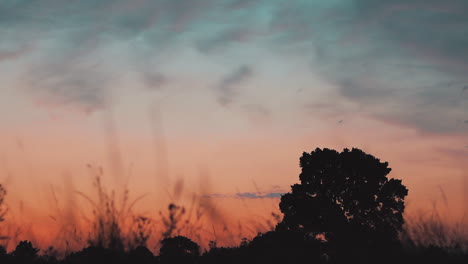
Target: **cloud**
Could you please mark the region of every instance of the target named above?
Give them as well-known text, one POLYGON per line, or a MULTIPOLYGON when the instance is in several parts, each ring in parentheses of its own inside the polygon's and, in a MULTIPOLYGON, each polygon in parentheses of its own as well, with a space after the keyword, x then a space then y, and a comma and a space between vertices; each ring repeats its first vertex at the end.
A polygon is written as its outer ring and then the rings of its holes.
POLYGON ((88 114, 104 108, 108 99, 107 94, 108 90, 109 78, 106 74, 99 72, 99 65, 94 65, 86 67, 59 63, 55 65, 48 65, 45 67, 33 67, 27 76, 27 90, 35 96, 40 103, 47 106, 51 106, 55 107, 60 106, 74 107, 88 114))
POLYGON ((235 194, 235 197, 240 198, 251 199, 255 199, 272 198, 279 198, 285 193, 270 193, 262 194, 246 192, 247 193, 239 193, 235 194))
MULTIPOLYGON (((237 20, 237 14, 243 13, 245 8, 250 7, 257 1, 231 0, 222 1, 204 0, 183 1, 151 0, 135 0, 130 4, 126 1, 116 0, 94 1, 88 0, 65 3, 54 0, 42 1, 1 1, 0 6, 0 34, 11 42, 13 47, 23 46, 33 41, 39 43, 37 53, 43 55, 41 68, 52 67, 46 71, 52 72, 58 70, 56 66, 58 61, 67 69, 75 67, 71 65, 76 59, 91 62, 102 56, 101 52, 115 53, 110 57, 105 58, 103 67, 112 66, 119 60, 134 57, 137 63, 125 65, 126 70, 135 70, 141 73, 142 82, 150 89, 160 89, 168 80, 159 72, 146 71, 146 66, 157 60, 161 54, 170 54, 169 50, 181 48, 179 42, 189 46, 196 41, 210 42, 217 35, 209 27, 214 26, 218 27, 218 32, 228 32, 227 28, 238 27, 232 23, 237 20), (228 17, 228 23, 219 23, 228 17), (112 51, 120 48, 120 52, 112 51)), ((36 92, 33 96, 39 95, 39 100, 61 104, 68 104, 93 109, 103 108, 107 89, 101 80, 108 78, 97 73, 87 73, 83 75, 74 69, 67 72, 61 71, 64 75, 61 81, 54 79, 59 77, 31 80, 38 75, 33 75, 27 78, 34 85, 36 92)), ((234 95, 233 87, 250 73, 250 67, 240 67, 239 71, 228 77, 220 83, 221 95, 220 101, 228 103, 234 95)), ((22 55, 23 51, 19 50, 5 51, 0 50, 0 60, 12 59, 22 55)), ((225 34, 233 36, 226 39, 242 39, 242 33, 225 34)), ((256 18, 248 14, 252 21, 256 18)))
POLYGON ((142 77, 144 82, 146 86, 149 90, 158 90, 162 88, 168 81, 166 76, 161 73, 157 72, 144 72, 142 77))
POLYGON ((218 98, 218 102, 223 106, 227 106, 233 102, 234 98, 237 94, 236 88, 242 83, 251 77, 253 73, 251 67, 247 65, 242 65, 222 79, 217 86, 217 90, 219 94, 218 98))
MULTIPOLYGON (((147 62, 174 44, 176 38, 186 31, 199 16, 203 17, 211 0, 179 1, 158 1, 136 0, 130 6, 127 1, 109 0, 96 2, 88 0, 68 3, 52 0, 42 1, 1 1, 0 6, 0 34, 8 40, 12 46, 24 46, 33 41, 40 43, 37 52, 40 58, 40 66, 33 62, 22 75, 26 76, 26 85, 31 86, 27 90, 34 100, 47 105, 77 107, 90 113, 106 106, 110 79, 107 73, 88 69, 82 65, 75 65, 77 60, 81 64, 90 65, 103 58, 103 68, 112 68, 119 59, 135 56, 141 58, 137 65, 125 64, 126 70, 132 67, 141 72, 142 80, 149 89, 158 89, 167 82, 166 78, 160 73, 142 71, 147 62), (133 48, 116 47, 125 43, 133 48), (113 48, 121 50, 117 58, 113 48), (113 52, 112 56, 103 55, 113 52)), ((0 61, 17 58, 26 52, 25 50, 2 51, 0 48, 0 61)), ((115 72, 112 74, 121 76, 124 72, 115 72)))
POLYGON ((255 4, 263 0, 231 0, 233 1, 228 1, 228 7, 235 9, 243 8, 247 8, 250 7, 255 4))
POLYGON ((236 43, 243 43, 247 42, 252 41, 256 38, 256 32, 250 28, 244 27, 238 27, 240 28, 224 29, 218 34, 212 36, 204 37, 198 40, 195 44, 198 50, 204 54, 208 54, 216 50, 220 50, 229 46, 229 44, 236 43))
POLYGON ((246 192, 242 192, 244 193, 226 194, 219 194, 219 193, 207 195, 211 198, 226 198, 245 199, 264 199, 279 198, 285 193, 275 192, 260 193, 246 192))
POLYGON ((466 160, 468 157, 468 151, 465 146, 465 148, 464 149, 458 148, 441 148, 437 149, 439 152, 447 155, 456 159, 457 160, 466 160))
MULTIPOLYGON (((332 6, 323 12, 321 26, 313 31, 313 36, 307 39, 315 49, 315 57, 311 58, 314 71, 319 71, 322 76, 338 86, 341 96, 359 104, 369 114, 379 119, 415 128, 421 131, 437 133, 461 133, 467 129, 457 126, 456 120, 462 118, 466 99, 459 97, 459 87, 468 80, 465 73, 468 69, 468 4, 464 1, 441 2, 437 1, 378 1, 356 0, 349 2, 349 9, 343 3, 332 6)), ((298 19, 290 18, 293 22, 300 23, 304 11, 299 10, 298 19)), ((287 44, 299 42, 289 37, 287 44)), ((310 22, 319 22, 312 18, 310 22)))
POLYGON ((243 106, 243 110, 251 123, 254 125, 266 125, 271 124, 272 120, 272 113, 270 110, 263 106, 258 104, 247 104, 243 106))
MULTIPOLYGON (((92 62, 103 52, 113 53, 105 58, 104 67, 124 62, 129 58, 135 58, 136 63, 125 65, 125 70, 141 72, 142 80, 150 89, 158 89, 168 82, 162 74, 166 65, 158 59, 161 55, 173 54, 174 60, 184 51, 191 50, 201 52, 207 61, 221 59, 223 67, 234 70, 219 82, 215 90, 217 101, 224 106, 231 104, 241 93, 239 86, 253 76, 252 69, 256 65, 241 65, 246 60, 231 50, 264 50, 295 65, 299 62, 309 61, 314 74, 338 87, 338 98, 327 98, 326 104, 335 105, 339 98, 356 104, 366 114, 385 121, 433 133, 465 133, 468 127, 457 125, 456 120, 465 120, 467 97, 459 94, 466 91, 468 64, 468 2, 464 0, 441 1, 437 0, 409 0, 377 1, 373 0, 291 1, 286 4, 279 0, 191 0, 137 0, 133 1, 111 0, 96 1, 88 0, 68 2, 53 0, 37 1, 0 1, 0 33, 11 47, 25 47, 30 43, 38 43, 34 53, 44 54, 42 68, 51 67, 54 72, 58 60, 66 70, 62 81, 51 78, 32 80, 41 99, 93 109, 104 108, 108 87, 108 76, 99 76, 99 72, 84 72, 72 65, 76 59, 92 62), (148 61, 155 62, 158 72, 147 71, 148 61)), ((0 61, 29 56, 27 49, 0 49, 0 61)), ((296 92, 298 87, 288 87, 296 92)), ((255 105, 262 102, 248 102, 255 105)))
POLYGON ((0 48, 0 62, 8 60, 14 60, 26 55, 30 52, 32 51, 32 47, 27 45, 18 49, 12 50, 1 50, 0 48))

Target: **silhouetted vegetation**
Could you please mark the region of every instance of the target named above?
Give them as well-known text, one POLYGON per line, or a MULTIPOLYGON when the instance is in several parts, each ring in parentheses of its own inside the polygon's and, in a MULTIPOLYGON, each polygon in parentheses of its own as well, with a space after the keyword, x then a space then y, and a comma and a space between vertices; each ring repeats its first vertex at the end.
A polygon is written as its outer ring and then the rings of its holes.
MULTIPOLYGON (((0 184, 0 224, 3 222, 5 221, 5 217, 8 211, 8 209, 5 204, 5 197, 7 193, 5 188, 0 184)), ((2 242, 8 239, 8 237, 6 236, 4 236, 2 226, 0 225, 0 242, 2 242)), ((0 249, 3 245, 4 244, 0 244, 0 249)), ((0 252, 0 256, 2 254, 1 250, 0 252)), ((0 258, 1 260, 1 256, 0 258)))
POLYGON ((161 241, 161 247, 159 255, 159 259, 161 263, 190 263, 194 262, 199 257, 200 253, 200 248, 198 244, 187 238, 182 236, 177 236, 175 237, 166 238, 161 241))
POLYGON ((2 222, 6 219, 5 218, 7 211, 7 207, 5 205, 4 200, 6 195, 6 191, 4 187, 0 184, 0 222, 2 222))
POLYGON ((138 199, 131 202, 129 200, 129 190, 124 188, 121 199, 117 200, 117 196, 114 191, 110 192, 105 189, 101 181, 103 173, 103 169, 99 167, 98 168, 88 165, 93 173, 94 179, 93 185, 96 191, 97 199, 94 200, 80 192, 79 194, 87 200, 92 206, 92 218, 90 222, 92 229, 87 239, 87 243, 90 247, 99 248, 106 248, 121 251, 134 249, 138 247, 146 246, 152 232, 151 225, 151 219, 144 216, 132 213, 132 208, 138 199))
MULTIPOLYGON (((255 263, 395 263, 468 263, 468 246, 467 239, 451 239, 451 230, 444 229, 438 217, 424 218, 406 225, 403 216, 405 206, 404 201, 408 191, 401 181, 387 177, 391 170, 386 163, 358 149, 346 150, 339 152, 328 149, 317 149, 309 153, 304 153, 300 159, 301 173, 299 177, 300 183, 291 186, 291 192, 283 195, 279 207, 285 216, 272 231, 260 233, 251 240, 244 238, 237 247, 218 247, 216 241, 210 241, 208 249, 204 250, 196 243, 187 237, 179 235, 179 225, 186 210, 181 206, 170 204, 168 208, 169 212, 167 216, 161 214, 163 229, 158 256, 147 248, 147 242, 152 234, 150 226, 151 219, 141 216, 133 217, 132 228, 127 232, 122 232, 122 217, 131 205, 117 208, 112 194, 108 195, 97 178, 96 185, 99 195, 98 202, 92 202, 95 210, 93 228, 88 247, 57 260, 54 248, 41 252, 28 241, 22 241, 10 253, 0 246, 0 263, 10 264, 23 263, 65 264, 100 263, 126 264, 134 263, 153 264, 176 263, 240 263, 244 264, 255 263)), ((0 184, 0 207, 6 193, 0 184)))
POLYGON ((403 226, 404 199, 408 192, 405 186, 401 184, 401 180, 389 179, 387 177, 391 170, 386 162, 382 162, 378 159, 354 147, 351 151, 347 149, 340 153, 326 148, 306 153, 300 158, 300 166, 302 171, 299 177, 301 183, 291 186, 292 192, 281 196, 280 208, 284 215, 283 221, 278 225, 279 229, 298 231, 306 235, 325 240, 328 247, 342 252, 347 250, 346 258, 348 259, 357 252, 365 251, 369 252, 388 251, 398 246, 398 236, 403 226))

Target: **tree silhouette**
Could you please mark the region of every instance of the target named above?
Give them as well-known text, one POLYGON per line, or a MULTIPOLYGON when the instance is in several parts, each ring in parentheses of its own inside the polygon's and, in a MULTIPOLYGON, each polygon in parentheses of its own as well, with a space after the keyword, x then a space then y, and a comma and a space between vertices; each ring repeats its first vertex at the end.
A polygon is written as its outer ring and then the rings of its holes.
POLYGON ((272 264, 281 263, 281 264, 288 263, 321 263, 321 242, 307 236, 304 236, 301 232, 287 231, 270 231, 256 236, 247 247, 249 251, 248 252, 251 259, 250 263, 268 263, 272 264))
POLYGON ((310 153, 304 153, 300 159, 300 166, 302 170, 300 177, 300 184, 291 185, 292 191, 281 197, 280 210, 285 214, 282 221, 276 228, 280 230, 291 230, 300 231, 330 241, 351 240, 355 242, 372 244, 376 242, 380 244, 397 241, 399 233, 402 229, 403 222, 404 199, 408 192, 405 186, 401 184, 401 180, 389 179, 387 177, 391 170, 387 162, 383 162, 357 148, 351 150, 345 149, 342 153, 326 148, 322 149, 318 148, 310 153))
POLYGON ((183 236, 175 236, 177 237, 166 238, 161 241, 161 247, 159 255, 163 263, 189 263, 193 261, 200 255, 200 249, 199 245, 188 238, 183 236))

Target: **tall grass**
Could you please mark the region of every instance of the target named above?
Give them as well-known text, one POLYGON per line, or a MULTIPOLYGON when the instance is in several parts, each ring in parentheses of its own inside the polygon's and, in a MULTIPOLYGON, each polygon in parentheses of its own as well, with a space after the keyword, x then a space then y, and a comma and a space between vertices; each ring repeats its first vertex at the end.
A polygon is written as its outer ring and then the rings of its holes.
POLYGON ((0 184, 0 222, 3 222, 5 219, 6 213, 7 215, 8 209, 6 205, 5 206, 5 201, 6 191, 4 187, 0 184))
POLYGON ((5 235, 4 232, 4 227, 5 226, 1 225, 5 220, 5 217, 8 211, 8 207, 5 205, 5 201, 6 191, 4 187, 0 184, 0 243, 1 242, 0 246, 5 247, 6 249, 9 238, 9 236, 5 235))
POLYGON ((173 203, 170 203, 167 208, 167 213, 159 212, 160 219, 159 226, 161 235, 158 241, 160 241, 166 238, 183 235, 191 239, 199 244, 203 244, 205 236, 211 233, 207 220, 205 217, 206 213, 206 208, 203 207, 200 201, 200 197, 193 195, 188 209, 184 206, 173 203))
POLYGON ((8 213, 9 209, 5 201, 7 193, 6 189, 0 183, 0 247, 3 247, 4 249, 8 249, 10 244, 12 245, 17 243, 19 241, 18 237, 19 237, 21 233, 21 229, 16 225, 12 223, 8 223, 5 221, 8 213))
POLYGON ((129 199, 129 190, 125 186, 120 196, 114 191, 109 191, 103 186, 102 179, 104 173, 102 168, 95 168, 89 164, 89 167, 95 172, 93 186, 98 197, 94 200, 82 192, 77 192, 92 205, 92 217, 88 221, 91 227, 87 242, 89 246, 99 247, 120 250, 132 249, 138 246, 145 246, 152 232, 151 219, 145 216, 136 214, 132 211, 133 206, 144 196, 141 196, 131 202, 129 199))
POLYGON ((130 202, 129 196, 130 192, 126 186, 123 188, 121 193, 110 191, 105 187, 102 181, 104 173, 102 168, 89 165, 90 170, 93 172, 93 185, 96 195, 95 199, 81 192, 77 193, 90 203, 92 210, 91 218, 87 220, 90 229, 87 241, 88 246, 108 248, 118 250, 130 250, 142 246, 159 249, 159 242, 166 238, 182 235, 190 238, 199 243, 203 243, 203 233, 209 232, 204 218, 205 212, 210 209, 204 204, 204 200, 201 196, 193 195, 188 209, 184 206, 173 203, 169 204, 167 212, 159 211, 159 219, 154 218, 134 212, 133 208, 138 201, 145 196, 141 196, 130 202))
POLYGON ((468 226, 465 219, 461 219, 457 221, 451 222, 445 221, 441 215, 436 211, 428 213, 420 213, 417 215, 407 218, 403 233, 402 234, 402 241, 406 246, 413 247, 420 247, 424 248, 431 247, 436 247, 452 251, 459 251, 468 252, 468 226))

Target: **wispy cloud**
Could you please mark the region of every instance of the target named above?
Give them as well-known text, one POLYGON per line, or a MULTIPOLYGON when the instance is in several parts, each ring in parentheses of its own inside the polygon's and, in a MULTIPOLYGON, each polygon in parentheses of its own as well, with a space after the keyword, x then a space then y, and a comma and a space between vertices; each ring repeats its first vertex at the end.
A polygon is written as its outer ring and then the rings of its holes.
POLYGON ((75 107, 87 113, 91 113, 97 110, 104 108, 108 100, 107 93, 107 89, 111 78, 104 73, 100 72, 99 65, 83 66, 64 64, 59 64, 53 65, 51 64, 44 68, 36 67, 30 70, 27 81, 28 83, 27 90, 36 97, 38 102, 50 106, 70 106, 75 107))
POLYGON ((252 193, 247 192, 245 193, 237 193, 235 196, 239 198, 255 199, 268 198, 279 198, 285 193, 268 193, 264 194, 252 193))
MULTIPOLYGON (((456 120, 465 114, 463 106, 467 100, 459 97, 459 90, 468 80, 465 73, 468 68, 467 43, 468 5, 463 1, 455 1, 443 2, 431 0, 427 1, 378 1, 356 0, 348 2, 348 9, 344 3, 331 7, 323 12, 324 16, 317 16, 311 20, 322 19, 321 27, 313 30, 312 45, 316 47, 315 58, 311 58, 313 70, 319 70, 323 76, 338 86, 343 97, 357 103, 370 114, 377 118, 428 132, 441 133, 460 133, 467 130, 457 125, 456 120)), ((305 13, 304 9, 296 9, 297 18, 290 17, 294 23, 298 24, 305 13)), ((294 40, 288 38, 289 43, 294 40)))
POLYGON ((236 89, 240 84, 244 82, 251 77, 253 73, 251 67, 247 65, 242 65, 235 70, 231 73, 222 79, 217 87, 219 94, 218 101, 222 106, 226 106, 232 103, 237 93, 236 89))
MULTIPOLYGON (((105 51, 112 54, 104 57, 105 66, 128 62, 128 58, 135 58, 136 63, 124 65, 125 71, 138 71, 143 82, 149 89, 158 89, 167 84, 167 80, 162 73, 167 65, 158 57, 170 54, 176 59, 185 51, 200 52, 206 61, 217 61, 222 69, 232 71, 216 84, 215 95, 220 105, 227 106, 241 96, 241 85, 250 79, 257 78, 253 73, 256 61, 245 57, 241 50, 257 49, 294 65, 308 61, 314 73, 339 89, 336 97, 357 104, 366 114, 382 120, 433 133, 462 133, 467 131, 467 126, 458 126, 456 120, 465 120, 467 98, 459 94, 467 89, 468 78, 468 3, 463 0, 440 1, 436 0, 406 0, 384 1, 361 0, 313 1, 290 1, 286 6, 283 1, 241 0, 195 0, 189 1, 137 0, 130 3, 120 0, 63 2, 54 0, 37 1, 1 1, 0 6, 0 34, 14 47, 27 47, 28 43, 38 43, 34 53, 42 54, 43 69, 59 60, 65 65, 77 59, 93 61, 105 51), (155 62, 157 71, 147 70, 148 61, 155 62)), ((90 78, 75 72, 72 80, 59 82, 49 80, 47 85, 42 86, 45 94, 62 97, 61 102, 95 102, 86 107, 99 108, 107 95, 101 81, 92 81, 106 77, 90 78), (57 88, 62 84, 72 88, 57 88)), ((27 49, 0 49, 0 62, 29 55, 27 49)), ((285 87, 294 93, 298 87, 285 87)), ((328 100, 332 106, 337 100, 328 100)), ((260 105, 262 102, 247 102, 260 105)))
POLYGON ((208 195, 206 196, 213 198, 226 198, 245 199, 274 199, 279 198, 285 193, 275 192, 260 193, 248 192, 242 192, 244 193, 226 194, 221 194, 217 193, 208 195))
POLYGON ((168 81, 167 77, 161 73, 157 72, 144 72, 142 77, 144 82, 146 86, 149 90, 158 90, 162 88, 168 81))
POLYGON ((10 50, 4 50, 0 49, 0 62, 3 61, 10 60, 14 60, 23 56, 26 55, 34 49, 31 46, 27 45, 18 49, 10 50))

